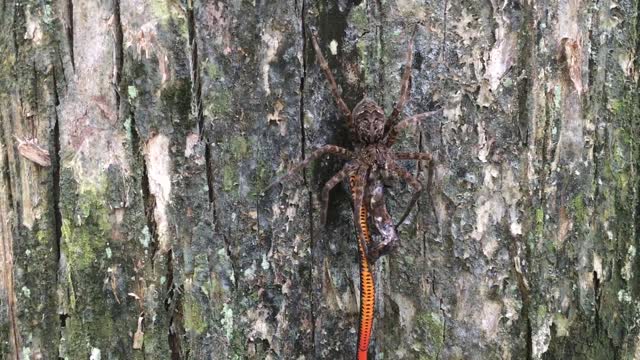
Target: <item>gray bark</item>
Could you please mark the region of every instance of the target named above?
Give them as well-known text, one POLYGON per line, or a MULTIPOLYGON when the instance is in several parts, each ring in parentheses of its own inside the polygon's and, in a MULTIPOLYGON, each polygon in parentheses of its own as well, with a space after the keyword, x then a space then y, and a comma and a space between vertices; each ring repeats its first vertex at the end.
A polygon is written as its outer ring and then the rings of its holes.
MULTIPOLYGON (((309 28, 317 28, 323 50, 350 107, 366 93, 390 111, 397 98, 408 35, 417 23, 411 96, 405 115, 443 108, 443 114, 404 134, 396 149, 430 151, 436 159, 430 167, 405 164, 426 185, 418 206, 400 229, 401 248, 376 263, 377 300, 371 359, 640 359, 638 260, 639 171, 639 1, 358 1, 310 1, 2 0, 0 10, 0 359, 112 359, 333 359, 354 358, 358 312, 358 273, 356 241, 347 186, 332 191, 328 224, 320 227, 318 193, 343 162, 329 157, 316 162, 300 177, 261 194, 266 185, 314 148, 328 143, 351 147, 349 136, 310 45, 309 28)), ((411 195, 405 185, 397 182, 386 193, 392 215, 398 217, 411 195)))

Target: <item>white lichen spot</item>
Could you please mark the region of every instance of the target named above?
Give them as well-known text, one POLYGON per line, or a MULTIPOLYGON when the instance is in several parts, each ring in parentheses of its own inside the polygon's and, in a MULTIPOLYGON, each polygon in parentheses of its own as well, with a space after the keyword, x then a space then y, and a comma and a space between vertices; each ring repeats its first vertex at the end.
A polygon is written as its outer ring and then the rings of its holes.
POLYGON ((621 274, 622 278, 628 281, 633 277, 632 264, 633 266, 635 256, 636 254, 636 250, 635 246, 631 245, 630 244, 626 258, 625 264, 621 270, 621 274))
POLYGON ((223 312, 223 317, 221 320, 221 322, 225 330, 225 334, 227 338, 227 340, 230 340, 232 336, 233 332, 234 324, 234 317, 232 309, 231 309, 227 303, 226 302, 223 306, 222 314, 223 312))
POLYGON ((551 337, 551 331, 552 319, 549 317, 545 317, 545 319, 537 319, 539 320, 543 320, 539 327, 535 328, 532 338, 532 354, 534 359, 540 359, 545 352, 547 352, 549 345, 551 337))
POLYGON ((618 291, 617 296, 619 302, 623 303, 627 303, 627 304, 631 303, 633 299, 632 298, 628 291, 624 290, 626 289, 622 289, 618 291))
POLYGON ((169 153, 170 139, 162 134, 158 134, 149 140, 145 147, 145 159, 147 167, 150 194, 154 196, 155 200, 154 217, 156 223, 160 252, 164 254, 169 251, 171 245, 167 211, 169 205, 171 193, 171 158, 169 153))
POLYGON ((30 298, 31 292, 29 288, 25 286, 24 285, 21 289, 21 292, 25 297, 30 298))
POLYGON ((602 263, 602 259, 599 255, 594 253, 593 256, 593 271, 595 271, 598 280, 602 280, 601 279, 603 272, 602 263))
POLYGON ((270 265, 267 258, 266 254, 264 254, 263 253, 262 258, 261 266, 263 270, 268 270, 270 267, 270 265))
POLYGON ((142 235, 139 240, 140 244, 145 248, 148 248, 151 241, 151 235, 149 229, 147 225, 145 225, 142 230, 142 235))
POLYGON ((617 55, 618 63, 626 77, 632 78, 635 81, 637 81, 639 72, 635 68, 635 61, 636 55, 632 52, 623 52, 617 55))
POLYGON ((337 55, 338 45, 337 41, 334 39, 333 41, 332 39, 329 45, 330 51, 332 55, 337 55))
POLYGON ((101 358, 101 350, 97 348, 92 348, 91 351, 89 360, 100 360, 101 358))
POLYGON ((264 48, 264 54, 262 57, 262 61, 261 65, 263 77, 263 88, 267 95, 271 94, 270 93, 269 76, 270 67, 270 63, 275 59, 282 35, 281 33, 277 32, 266 32, 262 35, 262 39, 264 48))
POLYGON ((243 276, 247 279, 245 280, 251 281, 255 278, 256 266, 255 260, 251 266, 247 268, 243 271, 243 276))

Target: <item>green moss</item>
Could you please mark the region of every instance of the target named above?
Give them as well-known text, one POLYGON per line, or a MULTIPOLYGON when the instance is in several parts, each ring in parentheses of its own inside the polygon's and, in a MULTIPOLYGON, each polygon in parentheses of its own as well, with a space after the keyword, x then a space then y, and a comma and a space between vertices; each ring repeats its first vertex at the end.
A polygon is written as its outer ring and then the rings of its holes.
POLYGON ((61 230, 62 239, 61 250, 65 253, 70 267, 80 271, 85 270, 101 257, 106 256, 105 249, 110 238, 111 234, 110 209, 105 199, 106 183, 106 178, 101 180, 94 184, 86 182, 77 187, 70 170, 66 169, 62 171, 63 187, 68 193, 61 204, 62 225, 61 230))
POLYGON ((361 4, 353 8, 350 13, 350 18, 348 22, 349 23, 354 25, 358 31, 362 32, 366 30, 368 26, 368 17, 366 11, 366 3, 362 2, 361 4))
POLYGON ((213 93, 209 99, 208 105, 205 107, 204 112, 206 116, 211 117, 218 117, 229 113, 231 105, 231 93, 227 91, 218 91, 220 92, 213 93))
POLYGON ((223 191, 229 192, 235 190, 238 184, 238 177, 236 169, 230 165, 226 165, 223 169, 223 191))
POLYGON ((202 334, 207 328, 205 313, 201 306, 201 304, 192 294, 188 294, 185 298, 184 305, 184 325, 186 330, 194 332, 198 334, 202 334))
POLYGON ((178 29, 180 34, 186 37, 188 33, 187 24, 184 11, 181 8, 181 4, 177 1, 152 0, 150 6, 153 14, 163 26, 172 25, 178 29))
MULTIPOLYGON (((428 359, 435 358, 442 351, 444 344, 444 324, 441 318, 440 314, 432 312, 425 312, 420 314, 416 318, 416 324, 421 330, 425 332, 424 336, 430 343, 432 351, 428 349, 424 349, 424 351, 420 351, 422 358, 428 359)), ((416 348, 415 344, 413 347, 416 348)))
POLYGON ((544 226, 544 210, 541 208, 537 208, 536 211, 536 234, 540 236, 543 234, 544 226))
POLYGON ((609 102, 609 109, 615 114, 619 114, 623 109, 624 103, 622 100, 618 99, 610 99, 609 102))
POLYGON ((236 159, 240 159, 245 158, 248 153, 249 145, 247 141, 244 137, 240 136, 234 136, 231 140, 231 150, 232 154, 236 159))
POLYGON ((209 79, 218 79, 220 75, 220 70, 219 66, 215 63, 207 63, 204 68, 206 73, 207 74, 209 79))
POLYGON ((572 199, 570 205, 572 211, 575 219, 579 224, 584 224, 587 219, 587 212, 585 204, 583 198, 581 194, 579 194, 572 199))
POLYGON ((177 114, 184 119, 188 119, 191 111, 191 82, 184 80, 177 80, 172 82, 164 88, 161 94, 161 99, 163 104, 163 108, 169 111, 177 114))
POLYGON ((53 235, 52 234, 48 229, 38 229, 36 233, 36 238, 38 241, 40 245, 48 245, 51 240, 53 235))

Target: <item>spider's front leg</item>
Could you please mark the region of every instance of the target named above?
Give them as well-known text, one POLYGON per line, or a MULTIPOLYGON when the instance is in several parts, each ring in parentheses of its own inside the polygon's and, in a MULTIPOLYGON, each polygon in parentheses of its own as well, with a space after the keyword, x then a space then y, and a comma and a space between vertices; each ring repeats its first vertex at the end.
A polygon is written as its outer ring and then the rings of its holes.
POLYGON ((393 154, 394 158, 398 160, 423 160, 430 161, 432 160, 432 156, 430 153, 420 152, 397 152, 393 154))
POLYGON ((395 105, 393 110, 387 121, 385 126, 387 130, 394 125, 398 117, 403 110, 409 98, 410 90, 410 86, 411 72, 413 60, 413 43, 417 27, 415 27, 411 35, 407 46, 406 59, 401 84, 400 95, 398 100, 395 105))
POLYGON ((265 188, 263 192, 266 191, 276 184, 284 181, 300 170, 307 166, 310 162, 320 157, 325 154, 334 154, 342 157, 346 159, 350 159, 353 157, 353 153, 351 151, 341 147, 333 145, 324 145, 316 150, 307 158, 296 165, 288 171, 288 173, 277 179, 270 184, 265 188))
POLYGON ((412 116, 403 120, 391 128, 387 134, 385 142, 389 147, 395 143, 400 132, 405 129, 411 126, 416 126, 423 120, 439 113, 442 110, 440 109, 432 111, 423 113, 412 116))
POLYGON ((326 60, 323 55, 318 43, 317 34, 314 30, 312 33, 312 42, 316 55, 316 56, 321 68, 325 75, 329 84, 332 93, 338 106, 338 107, 345 117, 347 122, 347 125, 352 135, 355 134, 352 121, 352 115, 350 110, 341 96, 336 82, 326 60))
POLYGON ((353 163, 347 163, 343 168, 326 183, 323 188, 321 195, 322 202, 321 213, 321 222, 324 226, 326 224, 326 220, 329 201, 329 195, 331 190, 357 169, 357 164, 353 163))
POLYGON ((411 173, 391 159, 387 160, 388 169, 393 173, 397 175, 403 179, 409 186, 413 188, 413 194, 408 206, 398 222, 395 227, 398 228, 404 221, 416 203, 422 190, 422 185, 411 173))

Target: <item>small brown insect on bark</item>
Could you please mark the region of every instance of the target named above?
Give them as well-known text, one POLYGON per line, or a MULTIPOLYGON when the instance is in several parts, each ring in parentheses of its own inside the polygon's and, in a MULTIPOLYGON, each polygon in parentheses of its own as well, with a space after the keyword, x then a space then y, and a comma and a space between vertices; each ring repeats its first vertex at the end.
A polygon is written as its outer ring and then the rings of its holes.
POLYGON ((14 136, 18 143, 17 145, 17 149, 20 155, 29 160, 43 167, 47 167, 51 166, 51 161, 49 151, 45 149, 39 145, 37 139, 21 139, 16 136, 14 136))

